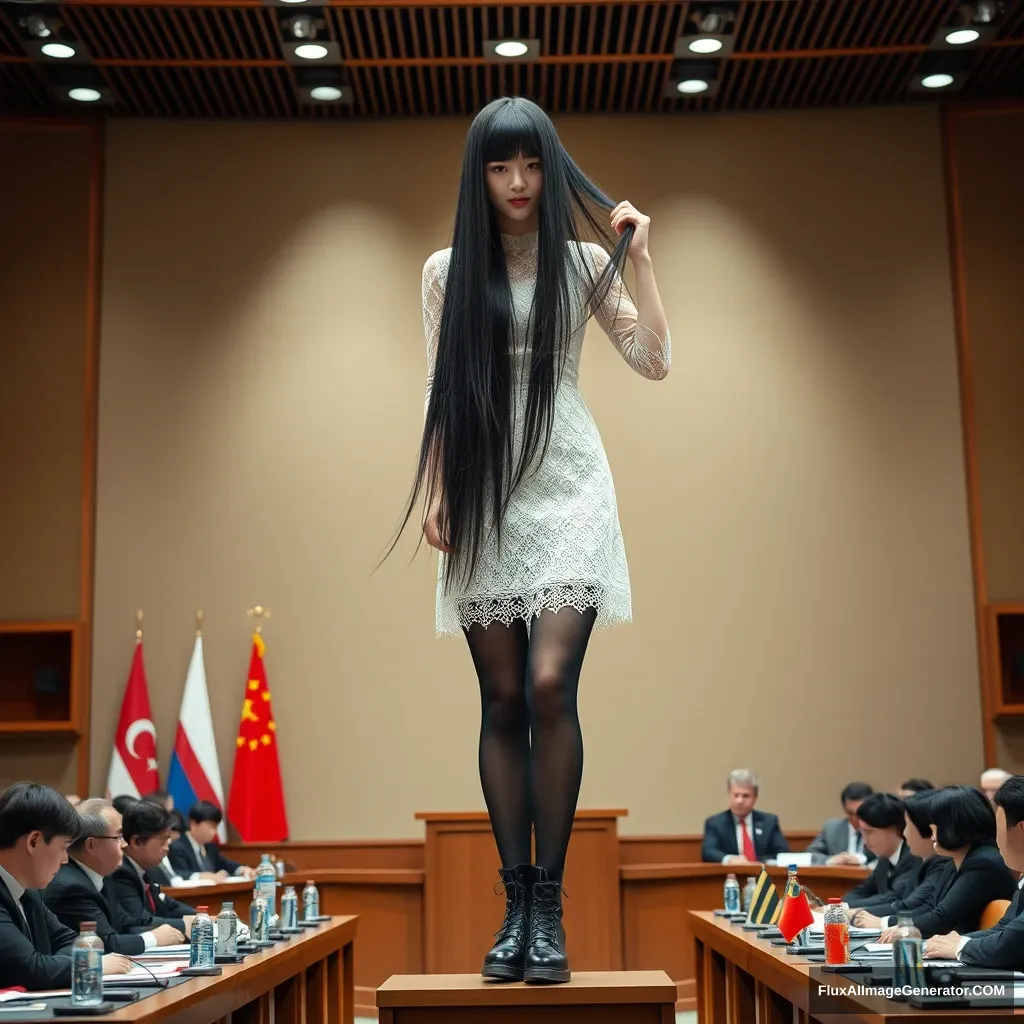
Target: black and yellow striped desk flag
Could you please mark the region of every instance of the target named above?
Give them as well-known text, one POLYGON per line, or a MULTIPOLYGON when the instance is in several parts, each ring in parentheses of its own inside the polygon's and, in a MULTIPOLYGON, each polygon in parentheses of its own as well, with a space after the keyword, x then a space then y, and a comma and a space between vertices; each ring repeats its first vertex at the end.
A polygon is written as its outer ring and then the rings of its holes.
POLYGON ((756 882, 749 906, 747 923, 768 925, 776 924, 781 913, 782 905, 779 895, 766 870, 763 868, 756 882))

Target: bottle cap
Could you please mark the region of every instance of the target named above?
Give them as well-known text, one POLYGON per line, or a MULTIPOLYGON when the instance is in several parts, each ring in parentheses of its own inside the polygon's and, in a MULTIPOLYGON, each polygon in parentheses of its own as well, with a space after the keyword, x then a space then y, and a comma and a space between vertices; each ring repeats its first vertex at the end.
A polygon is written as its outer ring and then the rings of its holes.
POLYGON ((314 881, 312 880, 307 880, 306 884, 309 885, 314 885, 314 881))
POLYGON ((222 910, 233 910, 233 901, 222 901, 222 910))
POLYGON ((831 905, 837 905, 842 903, 842 898, 829 898, 828 902, 831 905))
POLYGON ((197 909, 197 913, 207 913, 208 907, 203 905, 199 905, 196 909, 197 909))
POLYGON ((80 932, 92 931, 96 931, 96 922, 90 921, 83 921, 80 925, 80 932))

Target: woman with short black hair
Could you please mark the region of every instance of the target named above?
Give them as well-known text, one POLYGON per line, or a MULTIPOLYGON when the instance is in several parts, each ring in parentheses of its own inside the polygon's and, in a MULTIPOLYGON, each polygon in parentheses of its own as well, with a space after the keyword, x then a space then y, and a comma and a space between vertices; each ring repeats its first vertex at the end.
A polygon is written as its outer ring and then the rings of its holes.
POLYGON ((947 857, 937 855, 932 839, 930 800, 933 790, 912 795, 903 801, 905 822, 904 839, 912 854, 920 859, 915 886, 903 899, 894 893, 885 894, 875 901, 851 912, 850 920, 853 925, 864 928, 882 928, 882 922, 892 916, 920 912, 935 905, 934 892, 936 884, 950 861, 947 857))
MULTIPOLYGON (((930 799, 928 807, 935 853, 950 859, 943 872, 936 881, 933 906, 914 913, 913 919, 923 938, 954 932, 962 934, 978 929, 984 909, 994 900, 1011 899, 1016 888, 1016 880, 1004 863, 996 846, 996 825, 994 812, 988 800, 975 788, 968 786, 951 786, 935 792, 930 799)), ((895 934, 895 917, 882 920, 883 927, 889 926, 879 941, 891 941, 895 934)))

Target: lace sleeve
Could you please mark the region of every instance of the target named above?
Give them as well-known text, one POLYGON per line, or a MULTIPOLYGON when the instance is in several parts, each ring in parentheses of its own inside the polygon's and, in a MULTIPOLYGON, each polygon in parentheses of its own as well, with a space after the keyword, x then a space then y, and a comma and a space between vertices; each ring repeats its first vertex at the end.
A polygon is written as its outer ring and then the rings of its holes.
POLYGON ((424 408, 425 417, 431 395, 444 300, 443 267, 443 253, 438 252, 431 255, 424 264, 422 275, 422 306, 423 326, 426 344, 427 369, 424 408))
MULTIPOLYGON (((620 275, 616 272, 613 281, 595 314, 603 330, 632 369, 647 379, 660 380, 667 376, 671 363, 671 341, 669 331, 663 340, 650 328, 639 322, 637 309, 627 291, 620 275)), ((592 255, 595 278, 602 273, 610 261, 608 253, 598 244, 587 245, 592 255)))

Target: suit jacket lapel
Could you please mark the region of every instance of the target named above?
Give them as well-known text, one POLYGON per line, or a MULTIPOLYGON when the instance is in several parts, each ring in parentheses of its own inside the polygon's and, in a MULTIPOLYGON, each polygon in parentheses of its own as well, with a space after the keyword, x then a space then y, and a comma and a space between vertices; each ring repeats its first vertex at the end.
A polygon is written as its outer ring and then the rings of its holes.
POLYGON ((21 914, 25 904, 19 905, 4 883, 0 880, 0 901, 11 916, 14 922, 24 934, 32 940, 33 936, 31 926, 27 919, 29 909, 25 908, 25 915, 21 914))

